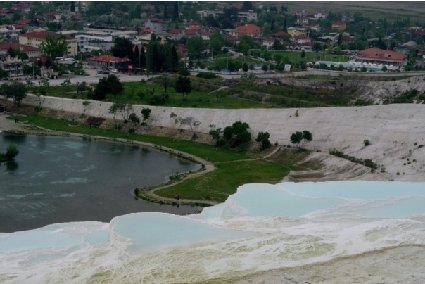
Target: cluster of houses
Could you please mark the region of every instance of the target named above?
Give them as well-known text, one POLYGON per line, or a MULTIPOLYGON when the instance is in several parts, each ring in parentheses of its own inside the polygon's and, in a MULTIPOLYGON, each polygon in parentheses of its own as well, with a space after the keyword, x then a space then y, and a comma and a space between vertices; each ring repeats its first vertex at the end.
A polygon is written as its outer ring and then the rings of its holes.
MULTIPOLYGON (((117 37, 123 37, 128 39, 138 46, 146 45, 154 35, 162 41, 169 39, 180 42, 176 45, 178 54, 182 58, 187 56, 187 48, 181 39, 186 38, 199 37, 208 42, 212 34, 219 33, 233 45, 237 45, 241 37, 251 37, 262 46, 267 49, 271 49, 279 45, 284 46, 288 49, 309 51, 318 45, 322 49, 334 46, 337 42, 348 43, 354 42, 355 38, 347 32, 347 23, 354 20, 349 17, 344 17, 331 23, 332 32, 324 35, 316 36, 322 30, 319 22, 329 16, 324 12, 310 13, 299 11, 294 13, 295 21, 293 26, 286 27, 271 34, 264 34, 262 27, 257 25, 259 16, 255 10, 243 10, 237 12, 237 20, 234 27, 230 29, 223 29, 207 26, 193 20, 184 20, 183 24, 177 26, 171 25, 169 21, 147 15, 142 25, 124 30, 120 29, 94 28, 87 26, 79 30, 63 30, 56 32, 49 31, 45 28, 36 28, 31 25, 35 21, 43 27, 43 22, 61 23, 63 18, 80 20, 81 16, 75 6, 73 11, 64 15, 55 11, 51 11, 34 19, 21 18, 13 24, 0 26, 0 67, 8 72, 10 76, 19 76, 23 74, 23 66, 44 62, 41 45, 48 37, 55 38, 63 37, 67 44, 67 57, 75 58, 80 54, 89 55, 87 61, 91 65, 98 67, 104 67, 122 69, 130 63, 128 59, 106 55, 112 48, 117 37), (24 59, 10 56, 10 49, 15 49, 27 54, 28 58, 24 59), (312 32, 316 32, 314 37, 310 36, 312 32)), ((412 41, 398 47, 397 51, 371 48, 358 52, 354 61, 366 64, 384 65, 399 68, 406 64, 407 52, 413 48, 418 48, 416 43, 412 41)), ((18 2, 12 4, 10 9, 0 8, 0 16, 10 17, 16 10, 30 12, 30 4, 26 2, 18 2)), ((196 12, 201 20, 208 17, 216 18, 224 13, 220 10, 200 10, 196 12)), ((407 31, 412 34, 425 35, 425 29, 421 27, 412 27, 407 31)), ((425 49, 419 49, 419 54, 425 54, 425 49)), ((75 62, 64 60, 65 63, 75 62)))

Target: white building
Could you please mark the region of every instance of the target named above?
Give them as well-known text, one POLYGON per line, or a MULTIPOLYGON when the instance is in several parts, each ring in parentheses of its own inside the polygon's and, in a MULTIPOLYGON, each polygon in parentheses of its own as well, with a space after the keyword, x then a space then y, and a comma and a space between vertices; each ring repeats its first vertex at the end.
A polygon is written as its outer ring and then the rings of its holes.
POLYGON ((252 10, 249 10, 245 12, 239 12, 238 15, 238 19, 242 22, 256 22, 258 18, 257 15, 257 13, 252 10))
POLYGON ((106 51, 110 50, 113 46, 113 38, 111 35, 103 36, 99 36, 83 34, 78 34, 77 36, 76 34, 76 39, 78 47, 82 52, 89 52, 95 50, 101 50, 106 51))

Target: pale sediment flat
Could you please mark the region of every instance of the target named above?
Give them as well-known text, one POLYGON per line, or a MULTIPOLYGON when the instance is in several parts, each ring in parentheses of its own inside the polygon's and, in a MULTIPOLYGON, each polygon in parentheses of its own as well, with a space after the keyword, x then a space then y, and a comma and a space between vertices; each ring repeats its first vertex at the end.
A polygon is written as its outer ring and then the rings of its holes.
POLYGON ((241 279, 233 281, 228 281, 236 284, 261 283, 303 284, 312 283, 326 283, 330 284, 351 283, 364 283, 368 284, 385 283, 393 283, 414 284, 425 283, 425 248, 422 246, 399 246, 401 247, 389 248, 343 258, 337 259, 327 262, 285 269, 268 271, 245 277, 241 279))

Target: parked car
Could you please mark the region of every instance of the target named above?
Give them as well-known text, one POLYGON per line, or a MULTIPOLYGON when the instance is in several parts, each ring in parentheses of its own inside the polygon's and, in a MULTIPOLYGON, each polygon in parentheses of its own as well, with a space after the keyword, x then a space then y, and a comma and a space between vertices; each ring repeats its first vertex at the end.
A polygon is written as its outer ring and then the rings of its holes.
POLYGON ((97 74, 109 74, 109 71, 107 70, 99 70, 98 69, 97 74))

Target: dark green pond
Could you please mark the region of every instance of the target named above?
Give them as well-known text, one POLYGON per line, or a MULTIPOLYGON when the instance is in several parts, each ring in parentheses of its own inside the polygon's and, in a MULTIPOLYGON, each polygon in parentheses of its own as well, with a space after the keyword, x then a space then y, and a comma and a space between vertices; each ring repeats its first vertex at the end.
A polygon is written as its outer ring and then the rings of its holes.
POLYGON ((13 144, 17 145, 19 152, 15 163, 1 163, 0 168, 0 232, 9 232, 32 229, 53 223, 76 221, 109 221, 116 216, 136 212, 156 211, 180 214, 199 212, 200 208, 187 206, 176 207, 156 204, 134 199, 133 191, 136 187, 157 185, 168 180, 171 175, 199 169, 201 165, 153 149, 102 140, 88 139, 73 137, 23 135, 0 133, 0 151, 4 152, 8 145, 13 144))

